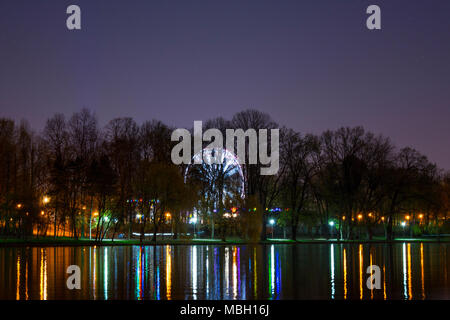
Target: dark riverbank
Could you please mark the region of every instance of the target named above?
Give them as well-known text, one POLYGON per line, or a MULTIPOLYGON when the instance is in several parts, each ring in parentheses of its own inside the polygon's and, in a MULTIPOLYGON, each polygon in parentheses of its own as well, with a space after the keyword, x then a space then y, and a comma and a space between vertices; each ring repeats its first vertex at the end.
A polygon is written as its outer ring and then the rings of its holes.
POLYGON ((401 243, 405 242, 418 243, 422 242, 431 243, 450 243, 450 237, 446 236, 444 237, 432 237, 410 238, 397 238, 391 241, 387 241, 382 238, 375 238, 372 240, 347 240, 325 239, 297 239, 296 241, 287 239, 269 239, 265 241, 252 242, 239 239, 231 239, 224 241, 217 239, 179 239, 175 240, 171 239, 160 239, 155 242, 150 240, 146 240, 141 243, 138 239, 125 240, 119 239, 112 240, 106 239, 101 242, 85 239, 57 238, 59 239, 49 238, 13 239, 0 239, 0 247, 27 246, 37 246, 41 247, 50 246, 120 246, 149 245, 225 245, 280 244, 310 244, 333 243, 401 243))

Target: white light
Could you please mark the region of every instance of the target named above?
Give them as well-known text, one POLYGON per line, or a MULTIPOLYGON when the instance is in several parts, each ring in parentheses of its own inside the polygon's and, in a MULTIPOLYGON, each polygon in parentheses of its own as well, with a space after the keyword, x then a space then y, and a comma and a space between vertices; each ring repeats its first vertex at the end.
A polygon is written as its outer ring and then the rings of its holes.
POLYGON ((406 222, 404 221, 402 221, 401 224, 402 227, 405 227, 406 226, 406 222))
POLYGON ((330 221, 329 224, 332 228, 334 225, 334 221, 330 221))
MULTIPOLYGON (((175 234, 173 233, 156 233, 157 236, 172 236, 175 234)), ((145 238, 146 237, 152 236, 155 234, 153 233, 144 233, 145 238)), ((132 234, 135 236, 140 236, 141 234, 142 233, 133 232, 132 234)))
POLYGON ((192 224, 196 224, 197 223, 197 219, 198 218, 195 217, 191 218, 190 223, 192 224))
POLYGON ((269 223, 272 225, 276 224, 275 223, 275 220, 274 219, 270 219, 269 223))

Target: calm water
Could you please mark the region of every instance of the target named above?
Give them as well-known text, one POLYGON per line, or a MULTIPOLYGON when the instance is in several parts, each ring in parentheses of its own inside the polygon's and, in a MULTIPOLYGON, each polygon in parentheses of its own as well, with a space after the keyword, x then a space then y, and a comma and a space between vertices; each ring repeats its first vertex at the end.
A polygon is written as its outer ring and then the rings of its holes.
POLYGON ((326 244, 234 246, 216 246, 198 245, 194 246, 66 247, 0 248, 0 299, 450 299, 450 244, 405 244, 390 245, 326 244), (68 290, 66 286, 67 267, 73 263, 81 267, 81 290, 68 290), (368 276, 365 270, 370 264, 379 265, 381 272, 381 289, 370 290, 365 286, 368 276))

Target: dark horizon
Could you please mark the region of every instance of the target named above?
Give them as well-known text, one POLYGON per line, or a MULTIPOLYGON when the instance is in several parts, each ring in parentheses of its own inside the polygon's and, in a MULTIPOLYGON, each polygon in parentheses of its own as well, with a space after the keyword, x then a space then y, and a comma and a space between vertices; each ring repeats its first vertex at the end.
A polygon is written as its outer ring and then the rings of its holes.
POLYGON ((139 123, 153 118, 175 127, 191 127, 194 120, 205 120, 219 116, 229 119, 238 111, 251 108, 270 114, 279 125, 290 127, 301 132, 318 134, 327 129, 334 130, 343 126, 363 126, 366 130, 389 137, 397 147, 412 146, 442 168, 450 171, 450 149, 445 147, 450 134, 449 119, 450 84, 449 1, 436 1, 431 4, 420 1, 376 1, 382 11, 382 30, 372 32, 365 28, 365 8, 373 2, 363 1, 338 2, 333 1, 311 2, 285 1, 278 3, 271 1, 184 2, 146 1, 123 2, 119 1, 5 1, 0 3, 0 38, 3 46, 0 52, 0 117, 9 117, 17 121, 25 118, 38 133, 43 129, 46 119, 57 113, 64 113, 67 117, 85 107, 95 112, 101 127, 115 117, 132 117, 139 123), (70 4, 80 5, 82 12, 82 31, 67 31, 65 9, 70 4))

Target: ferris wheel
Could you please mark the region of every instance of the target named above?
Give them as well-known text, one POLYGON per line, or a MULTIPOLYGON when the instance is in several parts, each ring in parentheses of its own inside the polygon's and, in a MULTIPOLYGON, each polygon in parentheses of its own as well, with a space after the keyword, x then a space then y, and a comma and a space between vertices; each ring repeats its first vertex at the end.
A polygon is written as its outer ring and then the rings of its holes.
POLYGON ((201 181, 208 185, 210 190, 217 196, 222 192, 222 199, 232 199, 238 196, 243 199, 245 195, 244 188, 245 186, 242 168, 236 155, 228 150, 223 148, 205 148, 193 156, 191 163, 186 169, 184 178, 186 183, 187 179, 193 178, 201 181), (195 164, 200 162, 200 164, 195 164))

